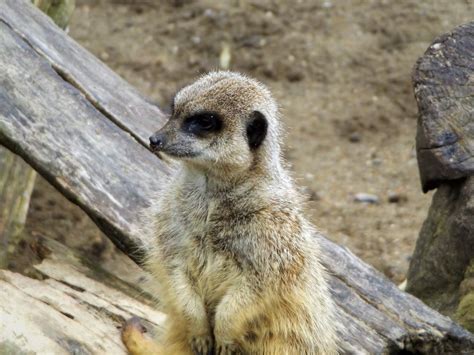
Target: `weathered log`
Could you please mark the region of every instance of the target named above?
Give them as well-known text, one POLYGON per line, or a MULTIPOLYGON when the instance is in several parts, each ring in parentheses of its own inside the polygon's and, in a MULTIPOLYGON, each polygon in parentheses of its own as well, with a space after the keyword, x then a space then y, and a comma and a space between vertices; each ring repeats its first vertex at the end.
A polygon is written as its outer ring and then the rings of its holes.
POLYGON ((459 289, 460 299, 458 306, 454 315, 454 318, 464 327, 474 333, 474 259, 472 259, 464 275, 464 278, 460 285, 459 289))
MULTIPOLYGON (((84 209, 105 233, 124 251, 139 262, 141 257, 134 253, 141 237, 137 232, 136 217, 142 207, 148 206, 168 167, 138 142, 145 143, 148 135, 164 123, 164 115, 95 58, 51 25, 48 20, 25 1, 0 0, 0 67, 7 68, 0 75, 0 142, 21 155, 49 181, 72 201, 84 209)), ((326 265, 332 275, 331 282, 336 301, 341 309, 348 332, 343 337, 343 347, 347 353, 365 353, 376 354, 409 351, 434 354, 439 353, 471 353, 474 349, 474 337, 452 321, 426 306, 416 298, 401 291, 381 274, 363 262, 347 250, 319 236, 326 258, 326 265)))
POLYGON ((18 241, 25 223, 29 205, 30 197, 33 189, 36 176, 35 171, 18 156, 12 153, 3 147, 0 147, 0 269, 8 267, 8 254, 12 252, 18 241))
POLYGON ((41 238, 35 242, 35 246, 43 260, 35 268, 40 277, 35 279, 5 270, 0 270, 0 354, 23 354, 27 353, 50 354, 127 354, 120 338, 120 328, 123 322, 133 316, 140 317, 144 323, 159 330, 166 316, 152 308, 152 300, 137 285, 131 285, 93 264, 81 255, 74 254, 71 250, 52 240, 41 238))
POLYGON ((75 92, 79 92, 86 96, 88 103, 114 123, 145 146, 148 147, 150 133, 157 129, 157 125, 163 124, 166 120, 165 116, 158 108, 147 101, 136 89, 132 87, 99 60, 69 37, 61 30, 51 24, 50 20, 23 0, 18 1, 8 0, 1 0, 0 5, 2 7, 1 18, 6 25, 11 27, 16 34, 23 38, 26 43, 42 54, 54 71, 75 88, 75 92))
POLYGON ((1 73, 0 102, 2 117, 0 137, 2 143, 21 156, 70 199, 82 207, 105 231, 122 250, 133 250, 137 244, 131 235, 137 210, 146 206, 149 197, 159 184, 159 175, 166 171, 166 166, 155 156, 147 153, 147 149, 137 144, 129 129, 125 130, 120 127, 130 127, 141 133, 137 137, 143 144, 148 132, 161 123, 164 116, 158 109, 145 101, 127 84, 87 51, 76 44, 42 14, 24 1, 19 2, 2 0, 0 4, 1 11, 0 38, 2 45, 0 56, 3 68, 8 68, 1 73), (157 119, 154 126, 146 120, 153 117, 157 119), (19 41, 20 36, 26 36, 22 31, 27 31, 28 37, 24 40, 19 41), (12 65, 12 56, 17 53, 16 64, 12 65), (26 136, 21 127, 31 130, 26 136))
MULTIPOLYGON (((0 246, 0 268, 6 268, 8 265, 8 255, 12 253, 17 245, 26 220, 31 194, 33 190, 36 177, 36 172, 30 167, 19 157, 2 147, 0 147, 0 246)), ((57 25, 64 29, 68 25, 70 17, 74 9, 75 0, 60 0, 56 1, 50 0, 35 0, 34 4, 44 12, 50 16, 57 25)))
POLYGON ((443 35, 436 39, 423 56, 418 60, 413 73, 413 80, 416 100, 418 104, 419 116, 416 140, 417 155, 423 191, 434 189, 444 181, 458 179, 469 176, 474 175, 474 87, 473 83, 474 71, 474 22, 456 28, 450 33, 443 35))
MULTIPOLYGON (((441 184, 435 194, 427 218, 423 224, 409 268, 407 276, 407 291, 422 299, 427 304, 443 313, 451 316, 455 313, 461 297, 460 286, 464 278, 469 265, 474 259, 474 176, 465 180, 441 184)), ((474 286, 471 287, 474 292, 474 286)))
POLYGON ((407 276, 407 291, 415 295, 432 307, 449 316, 453 316, 474 332, 474 282, 469 271, 474 262, 474 90, 473 82, 474 74, 474 22, 470 22, 435 40, 422 57, 418 61, 413 74, 414 87, 419 109, 419 116, 417 136, 417 149, 421 180, 424 191, 437 187, 427 218, 421 230, 407 276))

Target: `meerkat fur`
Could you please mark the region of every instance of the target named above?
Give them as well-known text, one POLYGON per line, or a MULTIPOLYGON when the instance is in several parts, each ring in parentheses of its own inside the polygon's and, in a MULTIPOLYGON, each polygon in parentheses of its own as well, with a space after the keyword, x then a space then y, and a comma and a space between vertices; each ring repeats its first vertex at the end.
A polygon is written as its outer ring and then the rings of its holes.
POLYGON ((263 354, 268 355, 303 354, 338 354, 338 325, 337 312, 329 290, 314 229, 304 218, 300 209, 301 199, 284 165, 281 150, 281 135, 277 106, 268 89, 262 83, 237 73, 221 71, 209 73, 177 93, 174 99, 171 116, 167 124, 150 138, 152 149, 178 161, 178 165, 156 196, 151 207, 145 211, 144 233, 147 268, 159 284, 159 299, 169 316, 165 333, 159 341, 163 354, 263 354))

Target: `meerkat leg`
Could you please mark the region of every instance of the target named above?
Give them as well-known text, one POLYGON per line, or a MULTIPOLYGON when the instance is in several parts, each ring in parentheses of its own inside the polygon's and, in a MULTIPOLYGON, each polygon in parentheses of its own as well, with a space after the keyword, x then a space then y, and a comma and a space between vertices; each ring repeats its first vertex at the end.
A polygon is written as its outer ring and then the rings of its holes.
MULTIPOLYGON (((312 346, 308 346, 301 347, 299 339, 286 338, 282 341, 277 335, 271 332, 271 320, 263 305, 258 301, 258 297, 250 286, 244 283, 240 283, 228 291, 217 307, 216 311, 214 332, 216 347, 216 355, 258 354, 273 355, 288 355, 311 354, 330 355, 325 353, 321 353, 317 351, 307 351, 312 346)), ((280 330, 284 330, 284 326, 280 330)))
MULTIPOLYGON (((252 291, 251 288, 244 284, 239 284, 229 290, 217 307, 216 311, 214 332, 216 345, 216 354, 221 355, 233 355, 243 353, 237 342, 245 341, 245 335, 247 331, 245 328, 246 319, 248 314, 252 313, 252 308, 254 308, 255 295, 252 291)), ((254 341, 253 338, 248 341, 254 341)))
POLYGON ((206 337, 200 338, 189 338, 189 335, 187 322, 179 317, 174 317, 170 316, 170 319, 162 341, 165 351, 163 354, 190 355, 213 355, 213 342, 211 341, 206 342, 207 338, 206 337))
POLYGON ((185 274, 180 270, 176 270, 174 274, 170 279, 172 282, 170 289, 180 291, 167 295, 171 309, 169 330, 166 335, 166 339, 165 343, 182 343, 186 340, 192 354, 206 355, 213 354, 214 348, 214 338, 212 334, 211 328, 203 301, 193 288, 185 274))

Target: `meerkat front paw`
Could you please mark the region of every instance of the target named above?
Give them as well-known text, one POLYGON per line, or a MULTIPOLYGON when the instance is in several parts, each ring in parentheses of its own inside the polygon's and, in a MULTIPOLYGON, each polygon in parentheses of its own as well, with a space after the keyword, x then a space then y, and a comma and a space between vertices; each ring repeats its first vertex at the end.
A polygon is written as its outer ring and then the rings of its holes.
POLYGON ((240 355, 244 353, 241 350, 236 344, 233 343, 219 344, 220 343, 216 344, 216 355, 240 355))
POLYGON ((191 338, 191 346, 192 350, 195 355, 213 355, 214 351, 214 342, 213 338, 209 335, 205 335, 203 336, 195 336, 191 338))

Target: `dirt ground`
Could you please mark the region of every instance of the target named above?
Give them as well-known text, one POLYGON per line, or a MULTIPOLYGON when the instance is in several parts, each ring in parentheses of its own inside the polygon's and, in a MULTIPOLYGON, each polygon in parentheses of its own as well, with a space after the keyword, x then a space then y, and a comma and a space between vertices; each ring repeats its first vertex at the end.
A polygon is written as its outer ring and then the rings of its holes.
MULTIPOLYGON (((219 68, 223 61, 230 59, 230 68, 256 77, 270 87, 279 103, 287 134, 285 151, 298 183, 308 195, 307 211, 311 220, 333 240, 345 246, 397 282, 403 281, 416 239, 431 200, 431 194, 425 195, 421 192, 414 149, 417 110, 411 87, 410 75, 414 63, 436 36, 472 19, 474 1, 446 0, 424 2, 416 0, 390 1, 335 0, 317 1, 274 1, 104 0, 77 0, 77 7, 70 26, 70 35, 160 106, 166 110, 174 93, 201 73, 219 68), (353 200, 359 192, 378 196, 378 203, 366 204, 353 200)), ((28 223, 28 231, 55 237, 113 264, 117 257, 114 249, 98 229, 79 209, 68 202, 43 180, 39 180, 34 193, 28 223)))

